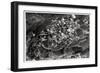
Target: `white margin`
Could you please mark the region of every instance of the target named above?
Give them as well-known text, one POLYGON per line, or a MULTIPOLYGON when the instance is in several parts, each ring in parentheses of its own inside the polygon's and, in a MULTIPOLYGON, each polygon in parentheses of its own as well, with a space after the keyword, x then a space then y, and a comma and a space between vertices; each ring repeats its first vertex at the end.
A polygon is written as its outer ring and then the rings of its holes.
POLYGON ((30 68, 43 67, 58 66, 65 66, 78 65, 95 64, 95 10, 90 9, 86 9, 72 8, 67 8, 57 7, 53 7, 37 6, 31 6, 19 5, 18 10, 19 8, 18 12, 19 10, 18 15, 18 22, 19 20, 18 24, 19 28, 18 26, 18 34, 19 32, 18 36, 19 34, 18 39, 19 37, 18 42, 19 40, 18 45, 19 45, 18 48, 18 68, 30 68), (56 12, 63 13, 61 12, 67 13, 65 12, 70 13, 76 13, 80 14, 78 13, 85 14, 90 14, 90 58, 86 58, 82 59, 83 58, 79 59, 75 59, 59 60, 54 60, 38 61, 26 62, 22 61, 25 59, 23 59, 24 53, 25 48, 23 44, 25 44, 25 36, 26 38, 25 33, 26 30, 23 28, 27 28, 24 26, 26 26, 24 22, 23 23, 24 18, 22 17, 25 17, 23 13, 25 11, 23 10, 33 11, 48 12, 46 11, 51 12, 56 12))

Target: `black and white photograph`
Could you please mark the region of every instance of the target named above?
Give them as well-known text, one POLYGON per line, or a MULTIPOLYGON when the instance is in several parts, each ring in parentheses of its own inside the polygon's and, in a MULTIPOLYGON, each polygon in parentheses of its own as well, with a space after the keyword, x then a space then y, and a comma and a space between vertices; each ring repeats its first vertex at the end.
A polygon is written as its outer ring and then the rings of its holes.
POLYGON ((49 60, 68 59, 85 58, 89 58, 89 49, 90 51, 89 42, 89 27, 90 29, 89 24, 90 26, 89 14, 77 14, 71 13, 67 14, 63 14, 47 13, 33 13, 27 12, 25 13, 26 17, 26 61, 32 61, 37 60, 35 61, 44 60, 49 60))
POLYGON ((42 3, 22 2, 12 2, 11 5, 11 70, 14 71, 23 71, 40 70, 57 69, 72 68, 89 67, 93 67, 97 66, 97 7, 95 6, 76 5, 62 4, 56 4, 42 3))

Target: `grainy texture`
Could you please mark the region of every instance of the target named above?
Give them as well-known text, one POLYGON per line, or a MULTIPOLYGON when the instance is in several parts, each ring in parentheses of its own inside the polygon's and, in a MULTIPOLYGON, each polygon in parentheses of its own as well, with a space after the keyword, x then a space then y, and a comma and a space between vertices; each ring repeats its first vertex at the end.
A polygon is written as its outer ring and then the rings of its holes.
POLYGON ((89 44, 89 15, 73 14, 72 13, 68 14, 59 14, 41 13, 28 13, 27 11, 26 16, 26 47, 27 45, 26 52, 26 61, 41 60, 52 60, 63 59, 80 58, 89 58, 89 49, 90 51, 89 44))

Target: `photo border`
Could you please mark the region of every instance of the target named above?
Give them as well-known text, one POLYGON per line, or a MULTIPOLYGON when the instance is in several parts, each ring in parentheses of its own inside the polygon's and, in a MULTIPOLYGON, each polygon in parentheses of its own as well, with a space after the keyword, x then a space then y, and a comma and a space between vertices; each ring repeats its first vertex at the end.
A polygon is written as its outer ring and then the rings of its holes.
POLYGON ((28 2, 23 2, 13 1, 15 2, 11 2, 11 70, 16 72, 19 71, 26 71, 39 70, 43 70, 58 69, 73 68, 89 67, 96 67, 97 65, 97 45, 98 47, 97 43, 98 45, 97 40, 97 36, 98 32, 97 31, 97 6, 88 6, 78 5, 74 5, 60 4, 56 4, 42 3, 28 2), (94 9, 95 11, 95 64, 90 64, 86 65, 88 64, 84 65, 76 65, 72 66, 74 65, 70 66, 60 66, 46 67, 32 68, 20 68, 22 69, 18 68, 18 6, 20 5, 31 5, 36 6, 34 5, 39 6, 43 6, 58 7, 62 7, 67 8, 65 7, 71 8, 75 8, 90 9, 94 9))

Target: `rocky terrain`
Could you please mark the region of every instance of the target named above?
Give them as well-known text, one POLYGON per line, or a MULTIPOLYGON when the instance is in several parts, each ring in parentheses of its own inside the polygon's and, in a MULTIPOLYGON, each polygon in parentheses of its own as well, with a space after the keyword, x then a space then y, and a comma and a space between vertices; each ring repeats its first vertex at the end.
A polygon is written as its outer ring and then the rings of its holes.
POLYGON ((26 13, 26 44, 27 48, 26 57, 26 61, 37 60, 51 60, 64 59, 81 58, 89 58, 89 26, 89 15, 72 14, 57 14, 41 13, 26 13))

